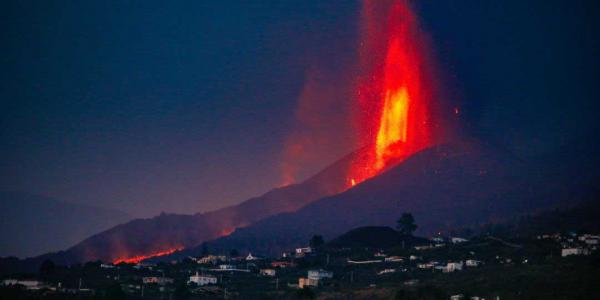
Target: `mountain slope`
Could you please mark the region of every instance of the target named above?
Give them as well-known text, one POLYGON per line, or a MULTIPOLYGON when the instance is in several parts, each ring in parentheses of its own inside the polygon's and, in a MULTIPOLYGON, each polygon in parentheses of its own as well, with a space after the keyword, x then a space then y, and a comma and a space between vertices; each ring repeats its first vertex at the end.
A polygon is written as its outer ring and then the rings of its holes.
POLYGON ((129 215, 120 211, 64 202, 52 198, 16 192, 0 192, 0 252, 0 256, 8 256, 27 257, 67 248, 73 245, 92 234, 99 232, 131 219, 129 215))
MULTIPOLYGON (((276 254, 283 250, 305 244, 313 234, 320 234, 328 238, 335 237, 352 228, 363 226, 390 226, 404 212, 412 212, 419 226, 417 234, 427 234, 456 227, 499 220, 555 206, 585 189, 588 182, 579 177, 569 181, 570 173, 563 170, 556 172, 550 167, 522 162, 508 154, 488 146, 472 142, 462 142, 432 147, 415 154, 399 165, 343 193, 318 200, 294 213, 283 214, 268 218, 246 228, 240 229, 230 235, 208 243, 214 251, 227 251, 231 249, 266 254, 276 254)), ((194 250, 190 249, 189 253, 193 254, 194 250)))
POLYGON ((151 256, 155 253, 168 250, 192 247, 200 244, 205 241, 214 239, 231 233, 237 228, 243 227, 270 216, 284 212, 292 212, 317 199, 343 191, 348 185, 346 173, 353 160, 363 155, 360 151, 346 156, 302 183, 274 189, 259 197, 253 198, 236 205, 210 212, 191 215, 165 214, 149 219, 137 219, 97 234, 64 251, 43 255, 30 262, 34 264, 48 258, 60 264, 66 264, 94 260, 112 261, 134 257, 151 256))

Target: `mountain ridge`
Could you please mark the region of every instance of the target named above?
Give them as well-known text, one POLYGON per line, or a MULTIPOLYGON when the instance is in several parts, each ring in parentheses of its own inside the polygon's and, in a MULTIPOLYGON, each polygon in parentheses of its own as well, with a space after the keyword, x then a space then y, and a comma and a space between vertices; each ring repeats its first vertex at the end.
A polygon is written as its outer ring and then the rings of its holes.
POLYGON ((72 246, 83 239, 94 233, 105 230, 126 221, 130 220, 131 216, 123 211, 64 201, 50 197, 14 191, 1 191, 0 196, 0 234, 3 242, 0 246, 0 256, 11 256, 28 257, 62 249, 72 246), (31 239, 38 231, 43 231, 45 235, 31 239))

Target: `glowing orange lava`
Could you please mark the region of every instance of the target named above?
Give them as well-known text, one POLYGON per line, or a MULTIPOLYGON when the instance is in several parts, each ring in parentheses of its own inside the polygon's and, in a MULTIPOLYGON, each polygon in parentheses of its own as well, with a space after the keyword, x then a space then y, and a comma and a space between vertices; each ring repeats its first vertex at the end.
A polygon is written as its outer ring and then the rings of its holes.
POLYGON ((429 120, 429 109, 433 86, 428 70, 427 56, 428 50, 422 34, 419 29, 416 18, 407 2, 400 0, 392 3, 380 1, 365 1, 363 7, 365 34, 363 44, 366 49, 361 52, 363 64, 369 64, 363 67, 366 73, 359 84, 360 115, 358 121, 363 133, 364 144, 370 145, 364 154, 354 162, 348 178, 349 185, 352 186, 380 173, 387 167, 403 160, 410 155, 432 144, 429 120))
POLYGON ((138 263, 142 261, 150 258, 162 256, 171 254, 177 251, 179 251, 183 249, 183 247, 179 247, 175 248, 172 248, 167 250, 156 252, 150 254, 144 255, 139 255, 131 257, 124 258, 120 258, 113 261, 113 264, 126 263, 138 263))
POLYGON ((376 169, 382 169, 385 165, 385 157, 390 151, 391 146, 400 142, 406 143, 407 137, 407 118, 409 102, 409 97, 405 87, 403 87, 397 91, 387 91, 385 97, 383 110, 381 117, 380 126, 377 135, 375 146, 376 161, 375 166, 376 169))

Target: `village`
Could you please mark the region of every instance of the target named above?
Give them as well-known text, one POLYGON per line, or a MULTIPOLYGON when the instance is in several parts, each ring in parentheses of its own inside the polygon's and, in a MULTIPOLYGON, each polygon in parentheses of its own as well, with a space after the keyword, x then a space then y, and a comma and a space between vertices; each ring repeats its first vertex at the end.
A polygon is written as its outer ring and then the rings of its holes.
POLYGON ((98 262, 64 267, 47 262, 42 265, 38 274, 16 274, 2 278, 2 295, 28 295, 34 298, 52 297, 59 295, 63 298, 86 299, 253 299, 260 298, 307 299, 315 298, 324 299, 344 297, 354 295, 381 298, 412 299, 411 295, 426 293, 431 299, 472 300, 495 299, 512 299, 510 294, 496 288, 478 288, 478 286, 452 283, 492 274, 522 272, 548 264, 585 263, 576 259, 596 257, 600 241, 600 235, 585 233, 548 233, 524 239, 508 241, 494 236, 458 237, 433 236, 416 245, 409 246, 404 244, 385 249, 374 247, 332 247, 319 236, 313 237, 307 245, 282 254, 277 258, 262 257, 250 252, 242 256, 233 251, 228 255, 206 254, 167 262, 130 264, 122 263, 116 265, 98 262))

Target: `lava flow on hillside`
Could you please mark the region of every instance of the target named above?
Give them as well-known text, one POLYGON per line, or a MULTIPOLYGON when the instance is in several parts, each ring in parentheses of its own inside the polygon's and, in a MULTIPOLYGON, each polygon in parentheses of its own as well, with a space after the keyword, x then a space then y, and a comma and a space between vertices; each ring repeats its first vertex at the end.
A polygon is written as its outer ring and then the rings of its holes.
POLYGON ((390 165, 400 162, 412 154, 433 144, 430 107, 435 87, 433 77, 430 73, 429 55, 426 39, 419 28, 417 20, 407 1, 364 1, 362 11, 362 36, 360 54, 362 75, 358 79, 358 98, 359 108, 356 115, 356 129, 360 136, 361 145, 368 145, 366 151, 356 158, 348 173, 348 185, 352 186, 378 174, 390 165))
POLYGON ((175 247, 177 248, 173 248, 161 251, 151 253, 143 255, 137 255, 129 257, 125 257, 116 259, 113 262, 113 264, 125 263, 138 263, 144 260, 149 259, 154 257, 158 257, 171 254, 177 251, 179 251, 183 249, 183 247, 175 247))

